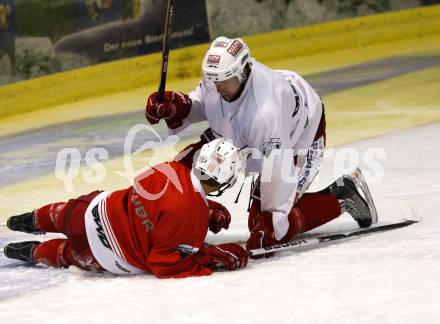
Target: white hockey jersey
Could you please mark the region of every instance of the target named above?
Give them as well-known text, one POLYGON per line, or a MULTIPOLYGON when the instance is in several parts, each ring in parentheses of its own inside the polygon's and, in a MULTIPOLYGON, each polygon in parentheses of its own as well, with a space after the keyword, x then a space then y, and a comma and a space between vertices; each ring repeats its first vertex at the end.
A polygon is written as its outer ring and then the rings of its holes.
POLYGON ((216 92, 215 84, 202 81, 195 91, 188 94, 192 100, 192 108, 182 126, 170 132, 176 134, 193 123, 207 120, 210 127, 216 136, 230 139, 236 147, 249 149, 253 152, 252 157, 247 161, 246 172, 261 172, 261 185, 260 189, 262 210, 272 212, 276 239, 281 239, 286 233, 289 225, 287 216, 293 206, 298 184, 298 176, 295 177, 295 169, 293 155, 297 155, 300 150, 308 150, 313 141, 322 115, 322 102, 317 94, 307 82, 296 73, 291 71, 273 70, 262 64, 252 58, 252 71, 243 91, 239 98, 231 103, 226 101, 216 92))

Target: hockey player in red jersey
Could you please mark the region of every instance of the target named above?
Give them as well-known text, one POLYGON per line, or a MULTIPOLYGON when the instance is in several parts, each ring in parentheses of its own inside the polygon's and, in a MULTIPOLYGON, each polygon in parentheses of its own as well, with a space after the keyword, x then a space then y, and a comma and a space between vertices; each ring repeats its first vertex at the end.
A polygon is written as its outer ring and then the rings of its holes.
POLYGON ((105 270, 117 274, 135 274, 150 272, 160 278, 173 278, 210 275, 214 269, 223 268, 231 271, 247 266, 248 257, 244 248, 234 243, 211 245, 204 243, 208 228, 215 233, 223 228, 227 229, 230 221, 230 213, 220 204, 207 200, 205 194, 219 190, 223 191, 235 183, 241 163, 239 151, 230 143, 222 139, 218 139, 203 146, 198 161, 192 169, 177 162, 161 163, 135 178, 134 185, 128 188, 112 192, 103 192, 97 191, 66 202, 54 203, 37 209, 32 212, 8 218, 7 225, 10 229, 35 234, 43 234, 47 232, 64 233, 67 239, 54 239, 43 242, 32 241, 7 244, 3 251, 7 257, 57 267, 67 267, 72 265, 91 270, 105 270))

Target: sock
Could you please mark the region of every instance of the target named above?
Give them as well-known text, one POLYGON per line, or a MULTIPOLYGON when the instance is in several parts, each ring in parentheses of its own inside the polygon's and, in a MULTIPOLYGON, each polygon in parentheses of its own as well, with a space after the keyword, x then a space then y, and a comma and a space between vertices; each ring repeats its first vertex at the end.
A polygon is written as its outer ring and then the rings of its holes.
POLYGON ((305 193, 296 204, 289 215, 289 228, 287 234, 279 242, 285 243, 292 239, 292 237, 298 234, 309 231, 330 221, 340 216, 341 214, 341 210, 338 199, 333 194, 313 193, 305 193))

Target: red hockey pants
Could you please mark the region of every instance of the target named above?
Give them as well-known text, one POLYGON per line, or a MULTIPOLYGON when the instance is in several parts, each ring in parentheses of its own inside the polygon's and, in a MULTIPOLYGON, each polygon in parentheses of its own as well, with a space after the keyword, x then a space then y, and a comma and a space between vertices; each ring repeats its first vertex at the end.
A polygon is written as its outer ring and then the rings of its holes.
POLYGON ((60 202, 47 205, 35 210, 35 225, 40 229, 46 232, 62 233, 68 238, 64 239, 53 239, 42 243, 34 250, 34 257, 36 261, 42 263, 55 267, 66 267, 73 265, 89 270, 103 270, 94 257, 88 243, 85 227, 85 219, 84 214, 91 201, 101 192, 96 191, 89 194, 81 196, 75 199, 71 199, 67 202, 60 202))

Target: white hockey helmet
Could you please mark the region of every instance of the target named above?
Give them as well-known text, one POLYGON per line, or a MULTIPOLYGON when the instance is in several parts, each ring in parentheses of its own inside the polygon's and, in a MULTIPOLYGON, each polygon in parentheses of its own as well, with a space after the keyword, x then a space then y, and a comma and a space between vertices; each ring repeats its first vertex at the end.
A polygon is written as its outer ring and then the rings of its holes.
POLYGON ((230 39, 222 36, 215 39, 211 45, 204 58, 202 64, 203 75, 206 80, 213 81, 224 81, 237 76, 241 84, 245 79, 245 67, 250 61, 250 52, 248 47, 244 41, 240 38, 230 39))
POLYGON ((203 145, 195 165, 195 169, 201 174, 213 179, 221 185, 224 190, 234 185, 238 177, 241 166, 241 156, 239 150, 230 142, 221 137, 203 145))

